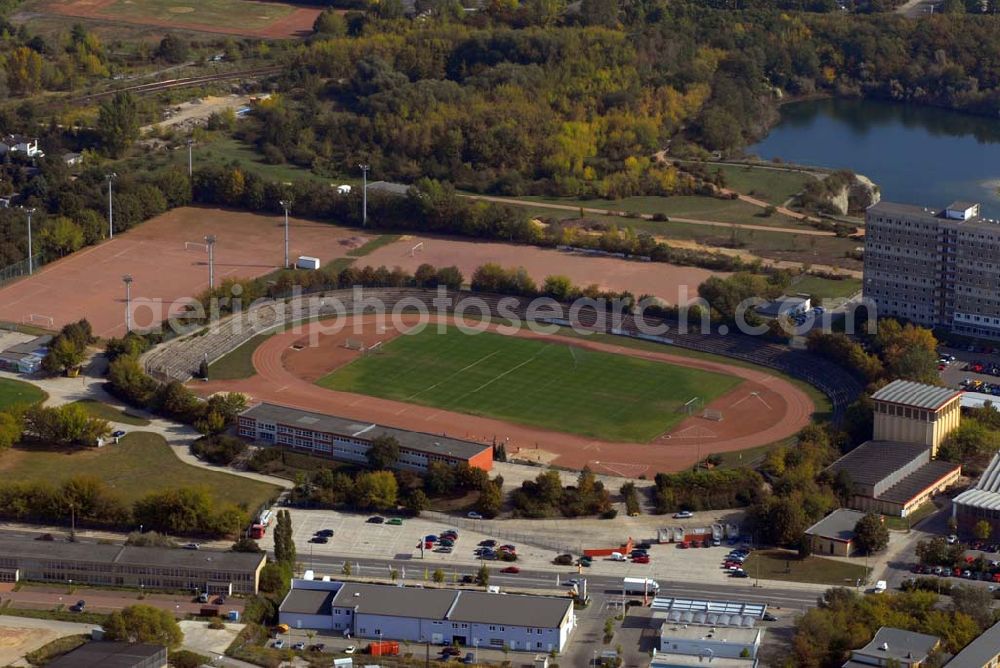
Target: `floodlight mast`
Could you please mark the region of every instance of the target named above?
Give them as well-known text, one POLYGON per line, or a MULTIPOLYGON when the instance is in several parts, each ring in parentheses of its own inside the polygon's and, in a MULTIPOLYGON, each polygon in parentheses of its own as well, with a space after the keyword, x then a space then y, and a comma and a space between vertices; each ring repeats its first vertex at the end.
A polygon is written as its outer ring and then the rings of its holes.
POLYGON ((291 204, 291 200, 281 200, 279 203, 284 210, 284 265, 285 269, 289 269, 289 212, 291 204))

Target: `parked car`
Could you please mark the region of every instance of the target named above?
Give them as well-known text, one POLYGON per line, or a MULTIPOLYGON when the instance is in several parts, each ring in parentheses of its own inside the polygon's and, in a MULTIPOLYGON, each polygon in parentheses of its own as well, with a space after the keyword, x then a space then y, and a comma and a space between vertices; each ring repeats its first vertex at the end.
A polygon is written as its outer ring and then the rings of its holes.
POLYGON ((463 660, 464 665, 465 664, 472 664, 475 662, 475 658, 473 652, 467 652, 463 660))
POLYGON ((516 574, 520 573, 519 567, 515 566, 510 566, 502 569, 500 572, 506 574, 516 574))
POLYGON ((498 545, 498 541, 491 539, 487 539, 479 542, 479 546, 490 547, 494 547, 498 545))
POLYGON ((683 541, 678 543, 677 544, 678 549, 687 549, 691 547, 689 542, 687 541, 683 541))
POLYGON ((386 523, 386 524, 394 526, 400 526, 403 524, 403 520, 400 518, 390 518, 386 523))
POLYGON ((349 646, 344 649, 344 653, 350 655, 354 654, 357 650, 356 646, 352 645, 350 646, 349 646))
POLYGON ((316 643, 308 647, 308 651, 315 652, 322 652, 325 648, 325 643, 316 643))
POLYGON ((765 612, 762 618, 765 621, 772 622, 777 621, 777 617, 770 613, 765 612))
POLYGON ((640 564, 650 564, 650 557, 646 555, 641 555, 633 558, 633 563, 640 564))
POLYGON ((305 649, 305 643, 303 642, 298 642, 293 645, 292 644, 292 649, 296 651, 301 651, 305 649))
POLYGON ((485 518, 479 513, 475 511, 471 511, 466 514, 469 519, 480 520, 485 518))
POLYGON ((198 550, 200 549, 200 545, 201 544, 192 542, 193 543, 188 543, 183 546, 184 549, 191 550, 198 550))
POLYGON ((215 599, 214 603, 217 605, 221 605, 225 604, 226 600, 226 599, 225 595, 220 595, 215 599))
POLYGON ((285 643, 283 639, 278 639, 273 643, 272 647, 276 649, 282 649, 285 647, 285 643))
POLYGON ((324 536, 317 536, 312 537, 309 542, 317 544, 327 544, 330 540, 324 536))
POLYGON ((474 584, 476 580, 475 576, 469 575, 465 575, 461 578, 461 582, 464 584, 474 584))
POLYGON ((73 612, 82 612, 86 609, 86 604, 85 600, 78 600, 74 605, 69 608, 73 612))
POLYGON ((683 510, 674 514, 673 517, 675 519, 688 519, 694 516, 692 512, 687 510, 683 510))
POLYGON ((745 570, 740 569, 738 570, 731 571, 730 576, 740 578, 745 578, 749 577, 745 570))
POLYGON ((442 657, 460 656, 461 650, 457 647, 449 645, 445 647, 441 650, 442 657))
POLYGON ((563 554, 558 556, 554 559, 554 563, 558 565, 572 565, 573 561, 573 558, 571 554, 563 554))
POLYGON ((430 535, 425 536, 424 540, 427 542, 432 542, 430 543, 437 542, 440 538, 436 535, 430 534, 430 535))
POLYGON ((385 522, 385 518, 380 516, 372 516, 367 519, 367 523, 376 524, 382 524, 385 522))
POLYGON ((440 546, 433 551, 443 554, 449 554, 453 552, 453 548, 449 546, 440 546))
POLYGON ((115 438, 120 438, 125 436, 127 432, 123 430, 115 430, 111 435, 115 438))
POLYGON ((576 586, 580 584, 581 580, 577 578, 570 578, 563 582, 564 585, 569 586, 576 586))
POLYGON ((329 538, 334 536, 335 534, 334 530, 330 529, 323 529, 315 533, 315 535, 329 538))

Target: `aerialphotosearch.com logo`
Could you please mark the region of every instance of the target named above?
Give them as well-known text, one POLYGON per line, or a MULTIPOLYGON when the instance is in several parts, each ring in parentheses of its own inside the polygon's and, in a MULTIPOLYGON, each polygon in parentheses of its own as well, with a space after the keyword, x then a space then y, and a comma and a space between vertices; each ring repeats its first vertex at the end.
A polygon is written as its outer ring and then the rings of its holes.
POLYGON ((584 336, 600 332, 623 334, 658 339, 693 333, 725 336, 735 331, 747 336, 775 335, 775 323, 788 336, 801 335, 816 329, 829 333, 835 329, 852 335, 862 323, 869 333, 874 333, 877 320, 875 303, 869 300, 843 301, 818 309, 802 309, 803 302, 791 299, 778 303, 778 317, 761 317, 756 311, 769 302, 755 297, 741 301, 726 322, 713 321, 711 307, 704 299, 690 294, 687 286, 680 286, 676 303, 686 305, 680 308, 667 308, 659 298, 630 299, 581 297, 565 303, 549 297, 504 296, 449 290, 441 285, 434 289, 406 288, 355 288, 306 294, 297 285, 286 299, 260 298, 244 304, 242 285, 233 284, 228 296, 214 296, 207 305, 192 297, 169 301, 136 297, 129 302, 127 321, 137 333, 165 327, 178 336, 207 331, 216 334, 240 335, 279 329, 311 333, 309 345, 316 345, 321 337, 348 331, 358 335, 373 324, 380 332, 388 328, 406 334, 421 332, 433 323, 442 335, 450 325, 471 336, 489 330, 508 335, 526 329, 539 334, 557 334, 562 327, 584 336), (866 311, 864 322, 859 316, 866 311))

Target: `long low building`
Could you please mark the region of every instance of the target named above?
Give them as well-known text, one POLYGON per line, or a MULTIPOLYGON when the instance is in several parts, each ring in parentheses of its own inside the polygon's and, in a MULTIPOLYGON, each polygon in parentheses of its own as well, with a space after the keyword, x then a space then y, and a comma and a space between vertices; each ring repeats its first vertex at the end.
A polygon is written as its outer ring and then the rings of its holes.
POLYGON ((488 471, 492 469, 493 451, 491 444, 481 444, 440 435, 398 429, 267 403, 261 403, 246 410, 238 417, 238 432, 240 436, 260 443, 281 445, 316 456, 362 464, 367 462, 367 454, 372 442, 380 436, 391 436, 401 445, 397 467, 425 473, 432 462, 441 462, 451 465, 462 463, 488 471))
POLYGON ((974 486, 955 497, 952 503, 952 509, 959 531, 964 535, 971 535, 976 524, 981 521, 990 523, 992 536, 1000 535, 1000 454, 997 454, 974 486))
POLYGON ((395 586, 348 582, 295 579, 280 607, 279 620, 292 628, 331 631, 358 638, 414 642, 539 652, 563 651, 576 622, 572 598, 487 593, 479 591, 395 586))
POLYGON ((128 546, 120 545, 72 542, 53 542, 0 537, 0 582, 16 582, 22 580, 123 587, 170 589, 196 589, 213 594, 257 594, 260 575, 266 560, 264 553, 245 553, 128 546))

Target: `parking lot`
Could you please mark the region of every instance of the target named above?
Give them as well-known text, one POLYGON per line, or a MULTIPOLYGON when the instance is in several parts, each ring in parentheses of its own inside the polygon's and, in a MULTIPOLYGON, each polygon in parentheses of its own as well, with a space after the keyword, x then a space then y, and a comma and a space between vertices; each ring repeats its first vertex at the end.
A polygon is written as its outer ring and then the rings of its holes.
MULTIPOLYGON (((596 557, 589 568, 553 565, 554 558, 564 552, 579 558, 583 547, 602 546, 602 542, 588 533, 590 523, 600 524, 605 532, 612 532, 616 522, 596 520, 557 520, 564 526, 573 528, 589 541, 554 549, 519 540, 531 536, 528 527, 533 523, 539 527, 533 534, 546 538, 541 521, 522 520, 469 522, 463 519, 426 517, 404 519, 400 526, 367 523, 369 515, 323 510, 290 509, 295 543, 302 568, 315 570, 317 576, 340 574, 343 562, 351 563, 352 573, 388 576, 388 566, 365 564, 368 560, 389 560, 413 563, 413 568, 405 568, 396 575, 405 580, 427 580, 429 572, 441 567, 451 581, 463 574, 473 573, 481 563, 474 551, 480 541, 492 539, 516 545, 518 558, 516 564, 520 569, 552 572, 551 585, 582 573, 598 576, 649 577, 672 581, 751 588, 754 580, 729 578, 722 559, 732 548, 725 544, 719 547, 680 549, 674 544, 653 544, 649 551, 650 563, 618 562, 608 557, 596 557), (437 535, 449 528, 457 529, 459 537, 450 553, 417 548, 426 535, 437 535), (309 542, 315 533, 325 529, 334 531, 334 535, 324 544, 309 542)), ((259 542, 264 549, 273 550, 271 530, 259 542)), ((789 587, 820 591, 821 586, 790 583, 789 587)), ((508 565, 500 561, 489 561, 493 573, 508 565)), ((650 535, 635 535, 636 543, 650 539, 650 535)), ((659 516, 658 523, 677 522, 659 516)), ((531 582, 534 587, 543 586, 541 582, 531 582)))

